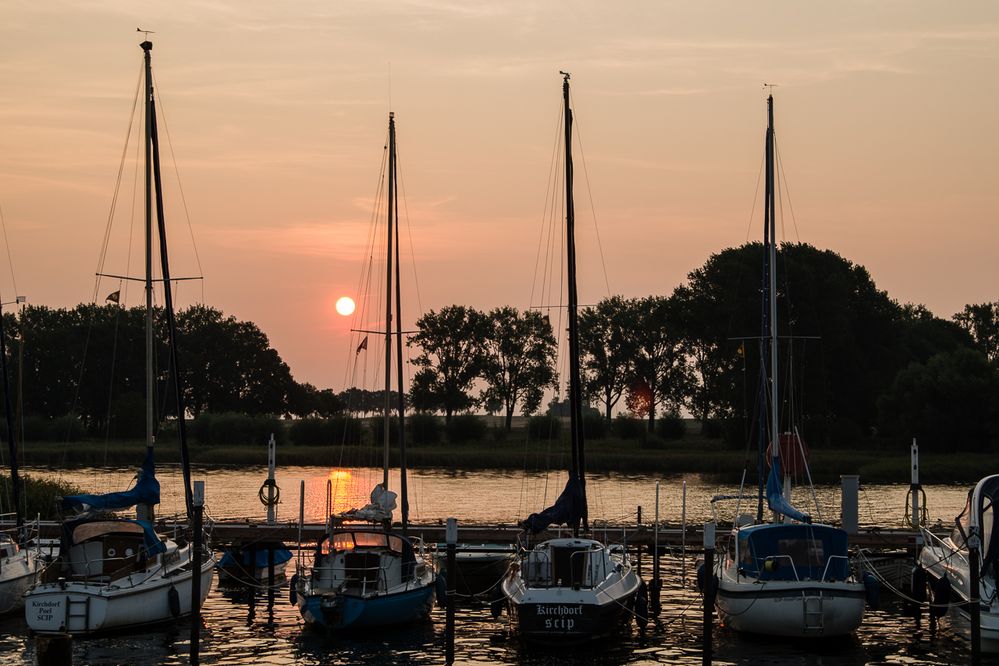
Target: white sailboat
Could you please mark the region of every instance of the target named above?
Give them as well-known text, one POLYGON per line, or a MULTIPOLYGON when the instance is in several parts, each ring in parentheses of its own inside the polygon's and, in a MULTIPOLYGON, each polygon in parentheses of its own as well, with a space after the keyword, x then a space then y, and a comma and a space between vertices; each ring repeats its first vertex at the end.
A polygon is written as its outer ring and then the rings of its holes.
POLYGON ((776 260, 775 217, 775 150, 772 94, 768 98, 768 124, 766 133, 765 261, 763 334, 761 338, 761 450, 764 435, 768 435, 771 468, 766 486, 766 500, 776 519, 770 523, 762 523, 762 490, 756 524, 743 524, 737 518, 726 548, 720 550, 714 573, 717 579, 716 605, 723 623, 736 631, 787 637, 822 636, 840 636, 854 631, 862 622, 866 597, 864 584, 851 575, 847 533, 839 527, 812 523, 810 516, 795 508, 783 488, 789 487, 789 477, 782 480, 782 447, 788 450, 787 443, 799 444, 797 435, 781 437, 778 413, 778 349, 775 264, 776 260), (769 356, 769 375, 766 361, 769 356))
POLYGON ((23 594, 34 582, 44 563, 37 536, 34 543, 30 543, 24 521, 25 511, 20 478, 18 454, 7 372, 6 341, 2 312, 0 312, 0 370, 4 399, 11 485, 11 493, 16 524, 13 533, 0 533, 0 615, 20 609, 24 604, 23 594))
POLYGON ((569 341, 569 391, 572 464, 566 486, 554 505, 539 514, 533 514, 522 524, 528 532, 539 533, 552 523, 572 526, 572 537, 547 540, 520 554, 501 584, 517 632, 525 639, 553 643, 586 641, 611 633, 630 619, 641 580, 632 567, 624 547, 619 545, 606 546, 598 540, 580 536, 580 521, 586 526, 585 462, 582 426, 582 401, 578 334, 571 143, 572 135, 572 116, 569 93, 569 73, 563 73, 563 91, 565 146, 566 226, 569 341))
POLYGON ((389 113, 387 266, 385 328, 385 403, 383 413, 383 481, 372 490, 370 504, 360 509, 329 517, 329 529, 317 545, 311 569, 297 573, 292 582, 293 599, 307 623, 332 631, 383 626, 417 621, 429 617, 435 594, 435 577, 432 566, 423 558, 422 547, 408 535, 408 508, 405 446, 403 370, 399 262, 399 238, 395 113, 389 113), (401 530, 397 532, 391 526, 392 513, 396 506, 396 493, 389 490, 392 335, 396 336, 400 463, 401 530), (393 283, 393 241, 396 277, 393 283), (392 332, 393 315, 397 329, 392 332), (395 310, 393 314, 393 285, 395 310))
POLYGON ((975 598, 979 599, 980 644, 982 652, 999 654, 999 589, 997 585, 999 550, 996 534, 999 529, 999 523, 996 519, 996 502, 999 498, 999 475, 990 475, 980 480, 969 492, 965 508, 956 519, 953 532, 942 539, 925 528, 921 528, 925 544, 920 553, 918 562, 934 582, 931 587, 934 591, 933 603, 949 605, 949 621, 958 634, 968 637, 971 632, 971 616, 967 602, 975 598), (977 541, 977 556, 979 568, 979 585, 977 590, 972 590, 971 569, 972 562, 970 543, 977 541))
POLYGON ((145 122, 146 330, 147 452, 134 487, 128 491, 101 495, 82 495, 63 498, 63 509, 84 512, 63 522, 60 555, 42 571, 36 584, 25 594, 25 613, 29 628, 36 633, 65 633, 83 635, 169 621, 191 613, 195 603, 200 608, 210 590, 215 562, 206 541, 199 571, 192 572, 194 549, 189 538, 185 544, 156 535, 153 523, 153 506, 159 503, 159 486, 153 461, 154 411, 152 292, 153 203, 154 187, 164 294, 164 303, 170 346, 170 371, 175 380, 178 421, 188 519, 193 515, 193 500, 176 343, 176 336, 163 210, 156 112, 151 73, 151 41, 141 43, 145 61, 145 122), (137 519, 108 518, 105 512, 137 506, 137 519), (201 581, 199 593, 195 599, 195 580, 201 581), (102 511, 101 517, 93 515, 92 511, 102 511))

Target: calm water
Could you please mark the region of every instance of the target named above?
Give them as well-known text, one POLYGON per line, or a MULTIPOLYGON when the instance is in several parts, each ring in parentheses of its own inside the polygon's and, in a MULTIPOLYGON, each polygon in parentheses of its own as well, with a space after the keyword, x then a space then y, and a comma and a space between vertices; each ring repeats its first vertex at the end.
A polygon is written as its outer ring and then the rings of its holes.
MULTIPOLYGON (((444 612, 436 608, 429 623, 357 636, 330 638, 306 628, 283 587, 269 607, 266 593, 214 588, 205 605, 201 660, 207 664, 328 664, 385 663, 442 664, 444 612)), ((660 626, 641 635, 636 629, 604 644, 564 653, 528 648, 509 636, 506 615, 494 620, 486 607, 458 609, 455 654, 459 663, 513 663, 546 664, 591 663, 652 664, 667 663, 700 664, 701 602, 693 583, 694 559, 688 556, 684 581, 679 553, 661 559, 665 581, 660 626)), ((869 612, 855 638, 793 644, 743 637, 716 626, 714 637, 715 662, 725 664, 823 665, 880 664, 960 664, 971 660, 965 645, 944 629, 934 636, 919 630, 898 601, 883 593, 883 610, 869 612)), ((555 497, 565 477, 487 472, 465 473, 422 472, 412 475, 414 517, 431 522, 453 515, 470 522, 509 522, 555 497)), ((166 630, 75 641, 75 664, 186 664, 190 625, 183 622, 166 630)), ((326 480, 332 478, 338 511, 345 504, 360 505, 380 473, 374 470, 341 471, 317 468, 286 468, 277 475, 284 494, 280 517, 289 520, 297 516, 299 479, 306 481, 306 519, 322 519, 326 480)), ((216 519, 264 515, 257 494, 263 470, 197 469, 195 478, 205 478, 211 512, 216 519)), ((590 480, 591 514, 598 520, 632 520, 638 503, 650 519, 654 506, 655 478, 613 475, 590 480)), ((860 496, 862 523, 900 526, 907 487, 895 485, 868 486, 860 496)), ((32 663, 35 649, 21 617, 0 620, 0 663, 32 663)), ((712 494, 734 492, 738 488, 704 482, 693 475, 687 479, 687 516, 692 523, 710 518, 709 498, 712 494)), ((967 487, 932 486, 927 488, 931 521, 950 522, 963 505, 967 487)), ((118 490, 128 485, 132 473, 83 470, 57 475, 94 491, 118 490)), ((660 512, 664 521, 679 522, 683 478, 662 479, 660 512)), ((164 497, 161 515, 179 510, 181 505, 176 471, 167 469, 160 474, 164 497)), ((818 499, 826 520, 839 518, 839 488, 819 488, 818 499)), ((651 562, 645 557, 642 573, 651 574, 651 562)), ((56 474, 33 469, 34 474, 56 474)))

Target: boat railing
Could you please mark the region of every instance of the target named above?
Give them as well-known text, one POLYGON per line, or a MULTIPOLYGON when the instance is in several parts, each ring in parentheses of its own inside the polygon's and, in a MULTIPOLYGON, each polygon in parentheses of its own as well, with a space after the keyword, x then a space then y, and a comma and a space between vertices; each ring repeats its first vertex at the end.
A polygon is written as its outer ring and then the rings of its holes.
MULTIPOLYGON (((610 549, 605 546, 593 546, 589 548, 576 550, 569 555, 570 586, 584 588, 592 588, 607 577, 607 557, 600 557, 597 564, 589 555, 602 554, 610 549), (582 574, 580 581, 573 580, 573 572, 580 570, 582 574), (577 558, 584 558, 583 565, 577 568, 577 558)), ((527 586, 537 588, 546 588, 559 585, 554 574, 551 559, 551 554, 547 551, 535 551, 526 552, 525 565, 522 569, 522 576, 527 586)))
POLYGON ((354 574, 368 572, 377 572, 374 578, 367 575, 344 575, 344 588, 359 589, 362 596, 372 592, 384 592, 388 590, 388 585, 385 568, 380 565, 368 567, 351 567, 350 571, 354 574))
MULTIPOLYGON (((594 565, 594 560, 588 556, 592 554, 602 553, 609 549, 605 546, 596 546, 586 550, 580 550, 571 554, 570 561, 579 556, 587 556, 583 566, 585 572, 582 587, 591 588, 596 586, 598 582, 595 578, 595 572, 598 567, 594 565)), ((607 576, 607 572, 606 568, 608 559, 606 556, 599 558, 599 567, 601 574, 599 581, 605 580, 607 576)))
POLYGON ((828 575, 830 567, 834 560, 845 560, 847 567, 847 572, 849 570, 850 558, 844 555, 831 555, 827 560, 820 580, 824 582, 828 580, 828 575))
POLYGON ((763 559, 764 566, 763 571, 776 570, 776 563, 780 560, 787 560, 790 564, 793 575, 796 582, 800 582, 800 578, 793 558, 789 555, 783 554, 785 555, 769 555, 763 559), (768 569, 768 565, 772 563, 775 565, 771 569, 768 569))

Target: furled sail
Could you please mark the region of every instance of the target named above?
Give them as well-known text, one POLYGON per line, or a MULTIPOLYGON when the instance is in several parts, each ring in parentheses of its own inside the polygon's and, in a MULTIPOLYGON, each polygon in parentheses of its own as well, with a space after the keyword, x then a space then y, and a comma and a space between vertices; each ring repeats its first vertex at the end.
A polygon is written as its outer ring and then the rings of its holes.
POLYGON ((783 495, 783 486, 781 468, 781 458, 774 455, 771 459, 771 467, 766 486, 766 496, 770 510, 799 522, 810 523, 811 519, 810 515, 799 510, 789 503, 783 495))
POLYGON ((74 509, 84 511, 94 509, 106 509, 110 510, 127 508, 139 504, 160 504, 160 485, 155 476, 155 468, 152 449, 148 449, 145 459, 141 467, 135 486, 127 491, 96 495, 86 494, 63 497, 62 502, 63 509, 74 509))
POLYGON ((569 526, 577 525, 582 518, 585 499, 583 495, 582 485, 576 476, 570 475, 565 487, 555 503, 541 512, 532 514, 519 524, 524 530, 536 534, 544 530, 551 524, 565 524, 569 526))

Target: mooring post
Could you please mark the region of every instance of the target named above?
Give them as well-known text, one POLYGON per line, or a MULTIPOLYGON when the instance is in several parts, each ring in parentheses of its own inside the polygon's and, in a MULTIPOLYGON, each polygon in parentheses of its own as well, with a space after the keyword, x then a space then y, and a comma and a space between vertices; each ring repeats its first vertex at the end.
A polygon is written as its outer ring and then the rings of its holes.
MULTIPOLYGON (((642 548, 639 544, 637 548, 637 573, 640 579, 642 575, 642 548)), ((637 505, 637 514, 636 527, 641 530, 642 522, 642 505, 637 505)))
POLYGON ((841 522, 842 528, 848 535, 856 535, 858 531, 859 515, 858 507, 859 475, 841 475, 841 522))
POLYGON ((653 578, 651 588, 651 608, 653 617, 658 617, 661 611, 661 600, 660 595, 662 584, 660 573, 659 530, 660 517, 659 513, 660 505, 660 481, 656 480, 655 498, 653 552, 653 578))
POLYGON ((269 621, 273 621, 273 611, 276 587, 275 580, 275 544, 271 542, 267 544, 268 562, 268 605, 269 621))
POLYGON ((298 528, 298 553, 296 570, 296 574, 301 567, 303 558, 302 551, 302 536, 304 525, 304 506, 305 502, 304 498, 305 492, 305 481, 300 479, 300 510, 298 528))
POLYGON ((685 479, 682 483, 681 530, 681 585, 686 588, 686 534, 687 530, 686 515, 686 501, 687 493, 686 482, 685 479))
POLYGON ((268 444, 268 456, 267 507, 267 523, 272 526, 276 520, 276 484, 275 480, 276 462, 276 442, 274 434, 271 433, 268 444))
POLYGON ((37 635, 35 639, 36 649, 37 666, 72 666, 72 636, 68 633, 53 635, 37 635))
POLYGON ((715 543, 715 524, 707 521, 704 525, 703 534, 704 558, 703 620, 702 661, 703 666, 711 665, 712 660, 712 641, 714 594, 714 565, 715 543))
POLYGON ((194 666, 200 664, 201 599, 201 576, 203 537, 202 529, 205 485, 204 481, 193 481, 192 505, 193 509, 193 533, 191 578, 191 595, 190 599, 191 607, 190 663, 194 666))
POLYGON ((446 524, 447 569, 446 586, 446 624, 445 628, 446 644, 446 664, 454 664, 455 620, 455 582, 457 578, 456 567, 457 519, 448 517, 446 524))
POLYGON ((970 565, 970 586, 968 604, 970 618, 972 661, 972 666, 978 666, 981 662, 981 622, 980 618, 981 596, 979 554, 981 543, 977 526, 970 526, 967 543, 969 548, 968 557, 970 565))

